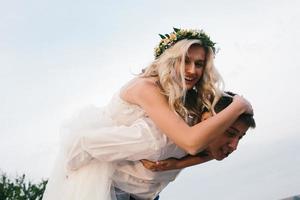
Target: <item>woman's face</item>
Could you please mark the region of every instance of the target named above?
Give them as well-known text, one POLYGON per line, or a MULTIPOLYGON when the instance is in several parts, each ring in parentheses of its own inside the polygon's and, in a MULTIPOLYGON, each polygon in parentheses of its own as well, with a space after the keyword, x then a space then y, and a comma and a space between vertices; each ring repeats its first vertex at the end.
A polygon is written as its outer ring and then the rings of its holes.
POLYGON ((199 45, 192 45, 189 49, 186 57, 185 58, 185 63, 184 76, 186 87, 187 90, 192 89, 195 85, 201 78, 202 77, 205 65, 206 55, 204 48, 199 45))

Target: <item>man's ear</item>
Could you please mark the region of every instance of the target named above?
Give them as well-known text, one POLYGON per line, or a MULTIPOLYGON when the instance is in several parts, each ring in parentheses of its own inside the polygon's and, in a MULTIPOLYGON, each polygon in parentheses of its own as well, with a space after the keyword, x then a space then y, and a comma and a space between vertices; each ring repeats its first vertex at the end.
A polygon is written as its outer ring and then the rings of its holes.
POLYGON ((211 117, 213 115, 209 112, 204 112, 201 116, 201 121, 203 121, 211 117))

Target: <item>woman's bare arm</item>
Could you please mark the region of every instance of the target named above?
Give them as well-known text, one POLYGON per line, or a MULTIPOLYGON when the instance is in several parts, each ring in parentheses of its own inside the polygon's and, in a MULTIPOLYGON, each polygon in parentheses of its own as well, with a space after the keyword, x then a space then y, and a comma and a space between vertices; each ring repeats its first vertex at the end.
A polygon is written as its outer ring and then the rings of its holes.
POLYGON ((172 111, 169 107, 166 97, 162 94, 160 89, 153 80, 139 78, 133 82, 122 91, 121 97, 128 102, 141 106, 158 127, 176 144, 190 154, 194 155, 206 148, 206 146, 220 134, 221 134, 237 119, 239 115, 249 110, 251 111, 251 105, 241 97, 235 98, 232 104, 216 115, 192 127, 189 127, 182 118, 172 111))

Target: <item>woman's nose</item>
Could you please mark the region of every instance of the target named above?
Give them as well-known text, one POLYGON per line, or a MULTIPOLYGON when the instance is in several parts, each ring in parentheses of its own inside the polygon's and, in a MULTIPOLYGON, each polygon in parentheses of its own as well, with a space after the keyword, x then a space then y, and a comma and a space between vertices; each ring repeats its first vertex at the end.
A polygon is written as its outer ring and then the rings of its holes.
POLYGON ((186 64, 185 70, 186 68, 185 72, 188 74, 194 74, 195 72, 195 64, 193 63, 188 63, 190 64, 186 64))

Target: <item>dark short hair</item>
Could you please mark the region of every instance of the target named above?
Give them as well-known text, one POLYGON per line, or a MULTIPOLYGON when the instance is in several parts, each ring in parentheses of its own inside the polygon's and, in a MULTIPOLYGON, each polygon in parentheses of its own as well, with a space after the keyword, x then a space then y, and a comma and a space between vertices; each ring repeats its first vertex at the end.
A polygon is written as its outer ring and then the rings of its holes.
MULTIPOLYGON (((231 92, 225 92, 225 96, 224 94, 219 100, 214 107, 214 111, 217 113, 221 112, 224 109, 231 104, 233 100, 233 96, 237 95, 231 92)), ((254 119, 253 114, 244 113, 240 115, 237 120, 240 120, 248 126, 252 128, 255 128, 256 126, 255 120, 254 119)))

